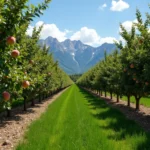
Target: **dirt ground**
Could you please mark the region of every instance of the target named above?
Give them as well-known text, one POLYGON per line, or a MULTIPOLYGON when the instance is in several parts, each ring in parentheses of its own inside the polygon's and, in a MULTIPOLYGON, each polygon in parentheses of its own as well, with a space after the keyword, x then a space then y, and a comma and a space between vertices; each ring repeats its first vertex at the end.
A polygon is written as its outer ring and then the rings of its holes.
MULTIPOLYGON (((140 109, 139 111, 135 110, 135 105, 134 103, 130 103, 130 107, 127 106, 127 101, 119 100, 119 103, 115 102, 117 101, 115 97, 114 96, 111 100, 110 97, 107 97, 101 96, 102 99, 106 101, 106 103, 112 107, 114 107, 120 110, 125 116, 131 120, 133 120, 139 124, 144 130, 150 133, 150 107, 146 107, 142 105, 140 105, 140 109)), ((92 92, 95 96, 99 97, 99 95, 92 92)))
MULTIPOLYGON (((0 150, 13 150, 18 142, 21 140, 27 128, 31 123, 33 121, 37 119, 41 116, 41 114, 45 112, 48 107, 48 105, 52 103, 58 97, 64 92, 64 90, 59 93, 43 101, 41 102, 43 103, 35 103, 37 104, 33 107, 28 107, 27 111, 25 112, 22 107, 12 110, 12 117, 8 118, 7 117, 3 117, 0 121, 0 150)), ((134 120, 143 128, 147 131, 150 132, 150 108, 140 105, 140 111, 136 111, 135 108, 135 104, 131 103, 131 105, 130 107, 126 106, 127 104, 127 102, 122 100, 121 99, 119 103, 116 103, 116 98, 112 98, 114 99, 112 100, 108 97, 100 97, 105 100, 107 104, 118 109, 127 116, 128 119, 134 120)), ((99 96, 94 93, 92 93, 96 96, 99 96)))
POLYGON ((52 102, 56 100, 56 98, 60 96, 64 91, 64 90, 60 92, 51 97, 46 99, 40 103, 36 103, 34 107, 28 107, 27 111, 25 112, 22 107, 13 109, 11 113, 12 114, 11 116, 13 117, 6 118, 8 117, 4 117, 0 119, 0 150, 13 150, 18 142, 20 141, 24 134, 31 122, 39 118, 43 112, 45 112, 48 107, 48 105, 52 103, 52 102))

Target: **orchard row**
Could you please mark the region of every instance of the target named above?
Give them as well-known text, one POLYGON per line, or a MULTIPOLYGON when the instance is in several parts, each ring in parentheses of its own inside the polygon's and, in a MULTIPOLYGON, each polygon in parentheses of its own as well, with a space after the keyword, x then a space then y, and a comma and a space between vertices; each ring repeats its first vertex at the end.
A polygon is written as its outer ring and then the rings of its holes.
POLYGON ((146 13, 146 20, 144 21, 143 22, 141 14, 138 9, 136 12, 137 23, 134 23, 130 32, 128 32, 121 24, 120 26, 122 31, 120 33, 123 39, 124 39, 124 43, 120 42, 116 43, 117 49, 111 54, 107 56, 107 53, 105 53, 105 59, 101 61, 95 66, 87 72, 84 74, 82 76, 78 81, 79 85, 87 88, 92 90, 96 90, 100 92, 104 91, 106 97, 106 93, 109 92, 112 99, 112 95, 114 92, 117 96, 117 101, 119 101, 119 96, 120 96, 124 95, 128 97, 128 106, 130 106, 130 96, 134 96, 136 100, 136 107, 137 111, 139 108, 139 104, 141 97, 146 96, 150 94, 150 14, 146 13))
POLYGON ((0 54, 1 52, 0 59, 0 111, 4 109, 10 110, 13 102, 20 100, 24 101, 24 110, 26 110, 26 101, 32 101, 38 97, 39 98, 47 96, 66 87, 71 84, 70 78, 59 68, 58 63, 53 60, 52 54, 49 53, 49 48, 45 45, 42 46, 38 45, 40 32, 42 28, 42 26, 37 29, 35 27, 33 30, 32 36, 27 36, 26 32, 29 25, 33 18, 41 15, 43 10, 47 9, 50 0, 46 0, 42 3, 37 6, 31 5, 30 7, 28 4, 28 0, 20 0, 18 1, 1 1, 0 4, 0 54))

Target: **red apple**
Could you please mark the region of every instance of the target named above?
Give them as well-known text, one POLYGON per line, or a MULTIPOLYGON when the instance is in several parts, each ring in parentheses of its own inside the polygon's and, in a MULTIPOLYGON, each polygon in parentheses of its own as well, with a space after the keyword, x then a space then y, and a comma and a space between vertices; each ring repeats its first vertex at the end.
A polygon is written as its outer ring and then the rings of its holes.
POLYGON ((134 68, 134 64, 130 64, 130 68, 134 68))
POLYGON ((23 81, 22 84, 23 89, 24 88, 28 88, 30 86, 30 82, 28 81, 23 81))
POLYGON ((7 101, 10 99, 10 93, 6 91, 4 91, 2 95, 3 95, 4 100, 7 101))
POLYGON ((149 85, 149 82, 145 82, 145 85, 149 85))
POLYGON ((142 44, 143 42, 142 38, 141 40, 140 38, 139 43, 142 44))
POLYGON ((137 78, 133 78, 134 82, 136 79, 137 78))
POLYGON ((12 45, 16 43, 16 38, 12 36, 9 36, 7 39, 7 44, 12 45))
POLYGON ((35 62, 33 60, 29 60, 29 63, 32 64, 35 62))
POLYGON ((11 53, 11 56, 15 58, 19 56, 20 54, 21 53, 17 50, 13 50, 11 53))

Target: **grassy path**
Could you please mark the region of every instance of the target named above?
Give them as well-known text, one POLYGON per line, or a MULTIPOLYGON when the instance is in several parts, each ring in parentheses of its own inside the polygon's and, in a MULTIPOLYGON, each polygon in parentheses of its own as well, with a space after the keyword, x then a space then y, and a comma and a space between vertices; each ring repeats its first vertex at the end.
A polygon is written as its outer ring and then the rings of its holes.
MULTIPOLYGON (((146 97, 142 97, 140 100, 140 105, 147 106, 145 107, 150 107, 150 97, 148 96, 146 97)), ((135 97, 133 96, 130 97, 130 102, 132 103, 136 103, 135 97)), ((126 101, 127 101, 127 97, 125 96, 124 95, 121 99, 121 100, 126 101)), ((116 94, 113 94, 113 97, 116 97, 116 94)), ((108 96, 110 96, 110 93, 107 93, 108 96)))
POLYGON ((136 125, 134 121, 127 120, 123 114, 116 110, 107 106, 104 101, 98 99, 89 94, 83 90, 79 89, 76 85, 73 85, 58 98, 54 103, 50 105, 47 111, 43 114, 39 120, 33 122, 30 127, 23 140, 18 146, 15 150, 150 150, 150 136, 144 132, 141 128, 136 125))

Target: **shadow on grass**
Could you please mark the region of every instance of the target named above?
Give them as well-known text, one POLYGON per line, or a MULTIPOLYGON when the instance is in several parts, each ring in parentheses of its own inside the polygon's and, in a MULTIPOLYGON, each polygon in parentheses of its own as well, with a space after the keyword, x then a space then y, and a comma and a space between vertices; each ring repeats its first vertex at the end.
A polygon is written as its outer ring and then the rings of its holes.
MULTIPOLYGON (((137 150, 150 150, 150 134, 145 132, 139 125, 137 125, 135 121, 127 119, 120 111, 107 105, 105 101, 98 98, 90 94, 86 91, 82 89, 80 89, 80 91, 85 97, 88 102, 89 108, 92 110, 98 109, 99 110, 95 113, 93 113, 91 112, 93 116, 99 120, 102 120, 107 121, 107 125, 100 125, 100 129, 101 128, 104 130, 113 130, 114 132, 114 134, 108 136, 108 139, 119 141, 123 140, 128 137, 133 137, 134 139, 134 135, 136 137, 141 136, 145 133, 146 140, 143 140, 143 142, 136 142, 137 146, 137 150)), ((140 117, 148 117, 141 114, 139 115, 143 115, 140 117)), ((136 111, 131 109, 130 111, 136 111)), ((126 107, 128 106, 123 106, 126 107)), ((137 111, 136 113, 138 113, 137 111)))

